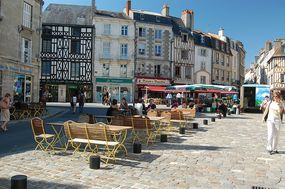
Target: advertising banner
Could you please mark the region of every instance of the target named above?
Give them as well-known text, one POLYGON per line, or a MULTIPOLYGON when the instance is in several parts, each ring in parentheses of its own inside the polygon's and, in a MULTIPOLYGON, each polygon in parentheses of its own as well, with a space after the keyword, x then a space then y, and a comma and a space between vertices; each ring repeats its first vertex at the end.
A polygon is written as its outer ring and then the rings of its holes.
POLYGON ((257 85, 256 90, 256 94, 255 105, 256 107, 260 107, 262 103, 266 96, 270 97, 270 88, 268 87, 258 87, 257 85))

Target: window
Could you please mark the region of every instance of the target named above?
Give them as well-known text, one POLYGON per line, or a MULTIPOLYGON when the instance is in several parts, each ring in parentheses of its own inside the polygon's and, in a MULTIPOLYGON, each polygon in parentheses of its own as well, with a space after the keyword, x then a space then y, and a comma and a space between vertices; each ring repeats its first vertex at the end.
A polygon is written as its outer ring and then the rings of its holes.
POLYGON ((227 81, 231 80, 230 79, 230 72, 227 72, 227 81))
POLYGON ((109 64, 103 64, 103 76, 109 76, 109 64))
POLYGON ((80 63, 78 62, 72 62, 71 65, 71 77, 75 79, 75 78, 79 78, 80 74, 80 63))
POLYGON ((160 65, 155 65, 154 68, 154 72, 155 76, 160 76, 160 65))
POLYGON ((219 64, 219 53, 216 53, 216 63, 219 64))
POLYGON ((221 80, 224 81, 224 70, 221 70, 221 80))
POLYGON ((127 65, 120 65, 120 76, 123 77, 127 77, 127 65))
POLYGON ((145 64, 140 64, 138 70, 139 73, 144 74, 145 74, 145 64))
MULTIPOLYGON (((282 46, 283 52, 284 55, 285 53, 285 46, 282 46)), ((0 14, 1 16, 1 12, 0 14)), ((1 7, 0 6, 0 8, 1 8, 1 7)))
POLYGON ((182 34, 182 42, 187 42, 188 40, 188 36, 186 34, 182 34))
POLYGON ((80 54, 80 41, 78 40, 71 40, 71 53, 74 54, 80 54))
POLYGON ((222 51, 225 51, 225 45, 226 44, 222 43, 221 44, 222 51))
MULTIPOLYGON (((3 85, 2 81, 3 79, 3 71, 0 70, 0 96, 2 93, 2 89, 3 85)), ((1 3, 1 0, 0 1, 1 3)), ((0 6, 0 8, 1 8, 1 7, 0 6)))
POLYGON ((26 64, 31 64, 32 52, 32 44, 30 40, 23 38, 22 41, 22 62, 24 62, 26 64))
POLYGON ((181 78, 181 67, 177 66, 175 68, 175 77, 177 78, 181 78))
POLYGON ((203 60, 201 63, 201 70, 205 70, 206 68, 206 64, 203 60))
POLYGON ((161 45, 155 45, 155 56, 161 56, 161 45))
POLYGON ((50 39, 43 39, 42 46, 42 52, 48 52, 48 53, 52 52, 52 40, 50 39))
POLYGON ((200 76, 200 84, 206 84, 206 76, 200 76))
POLYGON ((32 28, 32 6, 29 4, 25 2, 24 1, 23 16, 23 26, 27 27, 28 28, 32 28))
POLYGON ((81 35, 81 28, 75 27, 76 28, 72 28, 72 36, 75 36, 80 37, 81 35))
POLYGON ((145 52, 146 44, 139 44, 138 47, 138 53, 141 55, 145 55, 145 52))
POLYGON ((111 24, 104 24, 104 30, 103 34, 107 35, 111 35, 111 24))
POLYGON ((146 28, 141 28, 140 26, 139 31, 139 37, 146 37, 146 28))
MULTIPOLYGON (((230 57, 228 55, 226 58, 226 64, 228 68, 230 65, 230 57)), ((235 64, 236 64, 236 63, 235 62, 235 64)))
POLYGON ((140 14, 140 20, 144 20, 144 14, 140 14))
POLYGON ((221 63, 224 67, 224 59, 225 57, 223 53, 221 56, 221 63))
POLYGON ((185 69, 185 78, 188 79, 192 79, 192 67, 188 66, 186 66, 185 69))
POLYGON ((128 36, 128 26, 122 26, 121 29, 121 35, 124 36, 128 36))
POLYGON ((205 36, 201 35, 201 43, 204 44, 205 42, 205 36))
POLYGON ((216 49, 219 49, 219 41, 217 40, 216 39, 215 44, 216 49))
POLYGON ((186 50, 181 50, 181 59, 188 60, 188 51, 186 50))
POLYGON ((111 48, 110 44, 111 46, 110 42, 103 42, 103 58, 109 58, 107 59, 111 58, 111 56, 110 49, 111 49, 110 46, 111 48))
POLYGON ((219 70, 216 70, 216 80, 219 80, 219 70))
POLYGON ((200 55, 206 57, 207 56, 206 51, 207 53, 207 50, 202 48, 200 51, 200 55))
POLYGON ((155 30, 155 39, 162 39, 162 30, 155 30))
POLYGON ((285 81, 285 73, 284 73, 282 74, 281 75, 281 83, 283 83, 284 85, 285 81))
POLYGON ((42 71, 42 76, 50 76, 51 72, 51 61, 47 60, 43 60, 42 62, 42 66, 41 73, 42 71))
MULTIPOLYGON (((0 1, 0 22, 1 20, 1 15, 2 17, 1 10, 1 0, 0 1)), ((0 94, 1 96, 1 92, 0 94)))
POLYGON ((160 17, 158 16, 156 16, 156 22, 160 22, 160 17))
POLYGON ((121 58, 127 58, 128 56, 128 44, 121 44, 121 48, 120 53, 121 58))

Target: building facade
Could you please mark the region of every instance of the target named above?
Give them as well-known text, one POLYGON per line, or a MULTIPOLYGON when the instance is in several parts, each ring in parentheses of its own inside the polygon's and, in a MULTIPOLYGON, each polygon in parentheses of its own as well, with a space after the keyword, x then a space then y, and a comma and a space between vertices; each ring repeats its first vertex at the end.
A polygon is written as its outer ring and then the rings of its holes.
POLYGON ((195 52, 195 57, 194 76, 194 83, 199 84, 211 84, 212 82, 211 74, 212 66, 212 54, 211 41, 211 37, 205 33, 198 31, 194 31, 195 52))
POLYGON ((221 29, 219 31, 219 35, 213 34, 208 34, 211 36, 212 44, 212 84, 225 85, 231 85, 232 63, 232 55, 230 49, 230 43, 229 38, 225 37, 224 35, 224 31, 225 30, 221 29))
MULTIPOLYGON (((171 44, 172 51, 171 55, 172 61, 172 72, 173 74, 172 79, 174 84, 194 84, 193 70, 194 72, 194 60, 195 62, 194 54, 195 50, 194 49, 193 29, 194 23, 194 15, 193 11, 189 10, 184 10, 182 14, 181 18, 171 17, 172 21, 173 28, 174 40, 171 44)), ((168 9, 168 7, 164 5, 163 9, 168 9)), ((167 12, 166 10, 161 12, 167 12)), ((165 15, 168 16, 170 15, 165 15)))
POLYGON ((42 36, 42 45, 41 58, 42 62, 41 67, 41 92, 48 90, 48 101, 59 102, 69 102, 72 95, 77 94, 81 91, 85 92, 87 102, 92 102, 93 98, 93 53, 94 49, 93 45, 94 35, 94 28, 91 24, 92 17, 91 10, 91 6, 62 5, 54 4, 50 4, 43 13, 42 36))
POLYGON ((0 1, 0 40, 1 38, 0 47, 0 96, 4 96, 7 92, 11 94, 13 98, 25 102, 39 102, 39 72, 40 62, 39 55, 40 51, 41 13, 43 2, 42 0, 16 0, 14 1, 0 1))
POLYGON ((95 86, 96 84, 94 99, 95 102, 101 102, 104 94, 108 92, 111 96, 111 99, 116 99, 120 101, 121 98, 126 98, 127 102, 133 102, 133 98, 134 90, 133 86, 134 70, 134 61, 135 39, 135 34, 134 21, 122 13, 96 10, 94 16, 93 23, 96 29, 95 38, 95 60, 94 64, 95 78, 95 86))

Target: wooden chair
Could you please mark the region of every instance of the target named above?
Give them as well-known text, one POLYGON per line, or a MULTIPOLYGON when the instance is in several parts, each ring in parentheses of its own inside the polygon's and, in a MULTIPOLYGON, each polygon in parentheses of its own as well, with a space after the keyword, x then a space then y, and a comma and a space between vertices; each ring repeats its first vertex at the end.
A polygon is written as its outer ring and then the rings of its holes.
POLYGON ((37 145, 35 149, 36 151, 38 148, 46 152, 50 147, 53 152, 54 148, 53 145, 55 141, 55 135, 53 134, 48 134, 45 132, 43 120, 41 118, 37 117, 31 119, 31 125, 34 138, 34 139, 37 144, 37 145))
POLYGON ((121 115, 116 115, 118 116, 112 117, 111 122, 112 125, 118 125, 123 126, 124 124, 124 122, 125 116, 121 115))
POLYGON ((171 118, 171 112, 169 111, 162 111, 161 113, 161 117, 164 117, 164 119, 160 121, 160 129, 163 131, 167 130, 168 131, 172 130, 171 129, 170 126, 171 126, 170 122, 171 118))
POLYGON ((172 109, 171 111, 171 115, 170 126, 171 130, 176 130, 175 127, 173 127, 174 124, 178 124, 181 127, 185 127, 186 122, 183 116, 183 113, 178 109, 172 109))
POLYGON ((136 141, 146 141, 147 146, 149 143, 150 142, 154 142, 156 138, 155 131, 152 126, 149 118, 137 117, 133 117, 133 129, 132 133, 133 143, 136 141), (142 131, 145 135, 144 140, 140 137, 140 133, 142 133, 142 131))
POLYGON ((78 122, 81 123, 89 123, 89 118, 90 120, 89 115, 85 114, 84 115, 80 115, 79 118, 78 122))
POLYGON ((147 116, 150 117, 157 117, 157 115, 158 115, 156 110, 151 109, 147 112, 147 116))

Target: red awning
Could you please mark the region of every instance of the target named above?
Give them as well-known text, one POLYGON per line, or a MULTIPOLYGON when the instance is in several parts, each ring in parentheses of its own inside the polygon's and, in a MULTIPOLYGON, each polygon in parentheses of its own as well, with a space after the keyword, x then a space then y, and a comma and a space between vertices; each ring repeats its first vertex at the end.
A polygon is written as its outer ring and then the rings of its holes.
POLYGON ((213 93, 228 94, 238 94, 239 92, 234 91, 230 91, 218 90, 214 89, 211 89, 207 90, 196 90, 192 92, 199 93, 213 93))
POLYGON ((150 91, 164 92, 166 88, 165 86, 146 86, 147 90, 150 91))
POLYGON ((186 93, 191 91, 181 90, 165 90, 165 93, 186 93))

